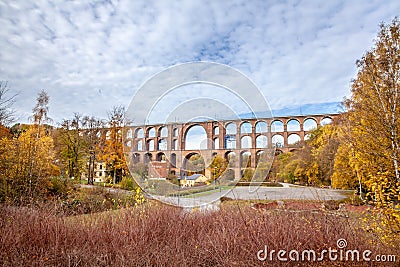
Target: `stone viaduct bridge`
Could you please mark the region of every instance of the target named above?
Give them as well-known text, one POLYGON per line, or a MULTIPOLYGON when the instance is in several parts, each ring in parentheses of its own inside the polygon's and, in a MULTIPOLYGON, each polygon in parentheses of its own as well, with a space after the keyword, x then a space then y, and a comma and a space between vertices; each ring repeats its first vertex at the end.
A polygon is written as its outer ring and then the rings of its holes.
MULTIPOLYGON (((339 114, 325 114, 323 115, 312 115, 266 118, 214 121, 208 121, 184 123, 174 123, 154 125, 132 126, 127 127, 124 132, 125 137, 124 142, 125 154, 129 156, 132 164, 141 163, 150 164, 159 171, 149 171, 149 177, 160 178, 170 175, 183 176, 187 174, 187 161, 193 154, 199 154, 203 157, 206 167, 215 155, 219 155, 229 161, 229 168, 233 170, 231 179, 240 179, 244 168, 256 167, 259 156, 267 149, 275 151, 275 155, 281 153, 295 150, 303 146, 309 131, 320 125, 325 125, 337 120, 339 114), (203 131, 204 138, 198 148, 189 147, 189 133, 195 126, 203 131), (232 157, 239 160, 232 161, 232 157), (247 163, 243 164, 245 158, 247 163)), ((210 177, 212 169, 197 170, 210 177)))

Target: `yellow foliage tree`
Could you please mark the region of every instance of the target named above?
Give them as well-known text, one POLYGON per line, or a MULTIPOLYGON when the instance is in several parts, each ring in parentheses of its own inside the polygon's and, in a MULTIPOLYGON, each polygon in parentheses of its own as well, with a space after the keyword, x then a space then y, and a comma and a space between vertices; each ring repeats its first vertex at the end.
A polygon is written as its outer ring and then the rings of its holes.
POLYGON ((128 171, 126 162, 123 151, 123 128, 125 124, 125 111, 123 107, 113 107, 112 111, 109 114, 107 134, 103 143, 104 145, 101 150, 99 154, 99 159, 105 161, 107 165, 107 169, 112 178, 112 182, 115 184, 122 180, 122 178, 128 171))
POLYGON ((352 150, 349 159, 348 165, 353 167, 359 180, 363 182, 369 192, 369 200, 378 208, 379 224, 375 228, 383 237, 392 238, 400 233, 400 215, 399 196, 400 174, 399 166, 400 154, 400 45, 400 22, 396 17, 389 25, 382 24, 374 47, 364 55, 362 59, 357 61, 358 71, 357 76, 353 82, 351 90, 352 96, 345 103, 348 110, 347 117, 347 123, 350 129, 348 136, 349 146, 352 150))
MULTIPOLYGON (((39 128, 35 125, 29 127, 26 131, 22 132, 18 138, 14 139, 2 138, 0 142, 0 201, 11 201, 21 203, 28 202, 46 193, 46 189, 51 176, 59 175, 59 169, 53 163, 54 156, 53 143, 53 139, 48 135, 43 135, 37 138, 39 128)), ((44 126, 41 126, 41 131, 45 132, 44 126)))

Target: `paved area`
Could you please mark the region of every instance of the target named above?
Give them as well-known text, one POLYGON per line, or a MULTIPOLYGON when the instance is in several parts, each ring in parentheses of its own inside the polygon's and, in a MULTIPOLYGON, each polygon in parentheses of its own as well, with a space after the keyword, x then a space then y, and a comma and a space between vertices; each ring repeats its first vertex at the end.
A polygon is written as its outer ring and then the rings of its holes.
MULTIPOLYGON (((295 186, 283 183, 283 187, 270 187, 240 186, 229 189, 221 190, 217 189, 212 191, 204 192, 187 196, 175 197, 153 196, 154 198, 164 202, 189 208, 196 207, 200 207, 200 209, 209 210, 213 210, 218 209, 220 197, 225 196, 233 199, 244 200, 294 200, 313 200, 322 201, 343 199, 347 197, 349 191, 342 190, 315 188, 311 187, 295 186)), ((109 191, 114 192, 128 192, 124 190, 108 188, 109 191)), ((92 187, 94 186, 82 185, 82 187, 92 187)))
POLYGON ((214 205, 218 205, 220 197, 225 196, 233 199, 248 200, 290 200, 288 199, 297 200, 313 200, 322 201, 343 199, 347 197, 349 191, 330 189, 315 188, 309 187, 292 187, 286 183, 283 187, 240 187, 236 187, 229 190, 214 190, 210 192, 196 194, 189 196, 180 197, 179 199, 176 197, 163 198, 159 199, 173 204, 178 204, 178 200, 180 206, 190 207, 197 206, 204 206, 205 209, 215 209, 214 205))

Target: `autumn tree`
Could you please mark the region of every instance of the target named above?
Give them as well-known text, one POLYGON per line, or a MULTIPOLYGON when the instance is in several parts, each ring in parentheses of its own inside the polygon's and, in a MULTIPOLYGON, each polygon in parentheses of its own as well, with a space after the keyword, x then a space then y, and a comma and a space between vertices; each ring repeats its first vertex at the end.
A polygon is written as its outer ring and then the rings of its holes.
POLYGON ((331 185, 331 178, 333 174, 334 170, 334 164, 337 150, 339 146, 340 142, 339 134, 341 125, 331 124, 327 124, 329 125, 322 126, 315 129, 310 132, 308 140, 306 142, 306 146, 310 147, 311 156, 313 157, 313 162, 308 171, 311 178, 312 174, 318 181, 314 182, 327 185, 331 185), (315 173, 318 172, 318 175, 315 173))
POLYGON ((64 164, 66 168, 67 177, 72 178, 76 178, 80 179, 85 163, 84 158, 85 145, 83 135, 83 125, 82 117, 79 113, 75 113, 72 119, 64 119, 61 123, 59 130, 58 128, 57 142, 60 147, 60 151, 61 159, 64 164))
POLYGON ((318 127, 308 133, 308 138, 305 142, 304 147, 300 148, 288 153, 284 153, 278 156, 276 160, 277 162, 273 168, 278 180, 293 183, 297 183, 317 186, 322 185, 331 185, 331 177, 333 176, 336 153, 340 143, 339 134, 340 126, 332 124, 318 127))
POLYGON ((107 128, 107 132, 105 136, 104 145, 100 152, 99 158, 106 162, 107 168, 112 178, 112 182, 115 183, 122 180, 123 175, 129 172, 127 166, 124 156, 123 149, 123 128, 126 124, 125 117, 125 109, 122 107, 113 107, 111 111, 108 114, 107 128))
POLYGON ((332 188, 349 189, 353 189, 360 188, 358 189, 361 193, 360 185, 362 189, 362 186, 361 180, 357 179, 361 176, 357 176, 357 166, 354 165, 354 161, 352 161, 353 155, 352 147, 348 145, 346 141, 340 144, 340 145, 335 156, 334 167, 334 172, 332 175, 332 188))
POLYGON ((35 107, 33 109, 33 114, 31 118, 33 121, 34 137, 33 148, 32 153, 29 154, 28 160, 30 161, 29 176, 29 182, 30 184, 29 189, 30 193, 32 190, 32 186, 35 181, 36 180, 41 178, 41 172, 40 174, 41 168, 37 169, 37 158, 38 148, 39 142, 42 136, 45 137, 49 135, 48 127, 43 123, 48 123, 53 120, 48 116, 49 106, 49 97, 48 93, 43 89, 39 94, 36 100, 37 100, 35 107), (35 172, 39 169, 39 173, 35 176, 35 172))
POLYGON ((12 109, 12 105, 14 104, 15 100, 16 94, 9 96, 10 90, 8 86, 8 83, 4 81, 0 81, 0 126, 6 126, 10 124, 10 123, 14 121, 14 115, 12 109))
POLYGON ((217 179, 221 177, 221 176, 225 171, 228 165, 228 163, 226 159, 219 155, 215 155, 215 156, 212 161, 208 167, 209 170, 211 174, 211 180, 217 179))
POLYGON ((43 91, 39 94, 38 102, 33 110, 34 124, 25 127, 13 138, 2 138, 0 141, 0 201, 10 201, 18 203, 26 203, 43 196, 46 192, 50 177, 59 174, 59 170, 54 164, 54 151, 53 140, 50 134, 51 130, 50 126, 43 125, 43 122, 47 121, 48 101, 48 94, 43 91))
POLYGON ((278 180, 284 182, 293 183, 308 184, 309 180, 308 174, 310 174, 309 167, 312 163, 311 158, 311 154, 310 149, 304 149, 298 150, 293 152, 283 153, 277 156, 276 160, 278 163, 276 167, 277 169, 276 173, 278 180))
POLYGON ((9 138, 11 137, 10 129, 8 127, 9 124, 14 121, 14 116, 12 108, 12 104, 13 105, 15 100, 16 94, 9 96, 10 90, 8 86, 8 82, 0 81, 0 139, 4 137, 9 138))
POLYGON ((354 166, 359 177, 363 182, 368 190, 371 201, 382 208, 381 213, 385 214, 386 224, 392 233, 400 231, 399 197, 400 185, 400 172, 399 168, 400 152, 400 44, 400 22, 396 17, 389 25, 381 24, 378 37, 373 48, 357 61, 358 72, 356 77, 352 83, 350 99, 346 100, 345 104, 348 111, 348 123, 351 130, 348 137, 349 141, 349 165, 354 166))
POLYGON ((82 120, 83 127, 84 129, 83 136, 85 144, 85 148, 87 163, 87 170, 88 184, 94 184, 94 175, 95 163, 98 159, 101 137, 101 130, 103 126, 103 121, 93 116, 84 116, 82 120))

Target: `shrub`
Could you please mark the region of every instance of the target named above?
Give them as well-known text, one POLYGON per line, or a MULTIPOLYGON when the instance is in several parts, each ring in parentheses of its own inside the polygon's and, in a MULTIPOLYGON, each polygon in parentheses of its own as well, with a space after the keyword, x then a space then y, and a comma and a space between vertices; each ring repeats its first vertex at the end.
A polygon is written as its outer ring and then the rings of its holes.
POLYGON ((127 190, 133 190, 135 189, 136 185, 132 178, 128 177, 123 177, 120 183, 119 183, 121 188, 127 190))

